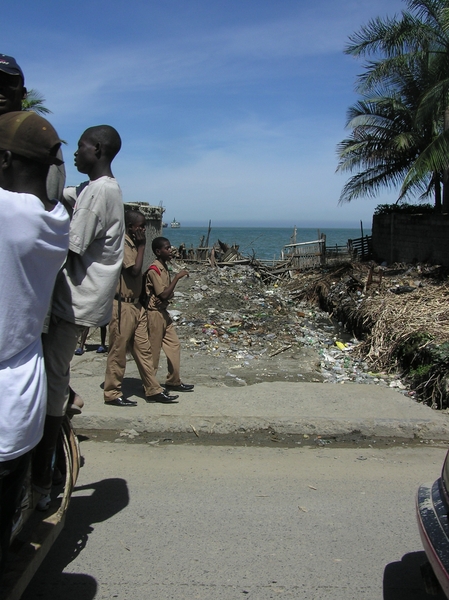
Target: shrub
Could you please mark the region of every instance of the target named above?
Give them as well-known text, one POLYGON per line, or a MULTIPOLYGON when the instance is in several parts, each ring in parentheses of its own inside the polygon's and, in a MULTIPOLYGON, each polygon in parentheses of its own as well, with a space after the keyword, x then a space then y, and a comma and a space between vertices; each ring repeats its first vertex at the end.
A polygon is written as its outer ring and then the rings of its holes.
POLYGON ((429 204, 423 204, 415 205, 404 203, 400 204, 381 204, 376 207, 374 211, 374 215, 390 214, 394 213, 405 214, 430 214, 435 212, 433 206, 429 204))

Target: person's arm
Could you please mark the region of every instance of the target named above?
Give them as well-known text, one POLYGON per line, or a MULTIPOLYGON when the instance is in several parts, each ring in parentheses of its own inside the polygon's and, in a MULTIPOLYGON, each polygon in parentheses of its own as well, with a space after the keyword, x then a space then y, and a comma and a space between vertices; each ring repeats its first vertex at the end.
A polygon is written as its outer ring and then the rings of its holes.
POLYGON ((145 232, 137 229, 133 236, 133 241, 137 249, 137 254, 135 262, 133 266, 129 267, 129 271, 132 277, 136 278, 141 276, 145 249, 146 239, 145 232))
POLYGON ((171 282, 158 296, 159 300, 165 301, 171 299, 173 295, 175 287, 180 279, 186 276, 189 277, 189 273, 187 270, 183 270, 176 274, 171 282))

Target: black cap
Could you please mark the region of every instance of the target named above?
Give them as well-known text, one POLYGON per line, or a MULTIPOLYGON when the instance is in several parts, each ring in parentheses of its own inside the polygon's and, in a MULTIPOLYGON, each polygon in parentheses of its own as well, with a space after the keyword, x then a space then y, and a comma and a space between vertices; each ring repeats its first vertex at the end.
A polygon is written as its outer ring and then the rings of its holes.
POLYGON ((13 57, 2 54, 0 54, 0 70, 8 74, 16 76, 21 76, 23 83, 24 81, 24 76, 22 70, 16 61, 13 57))

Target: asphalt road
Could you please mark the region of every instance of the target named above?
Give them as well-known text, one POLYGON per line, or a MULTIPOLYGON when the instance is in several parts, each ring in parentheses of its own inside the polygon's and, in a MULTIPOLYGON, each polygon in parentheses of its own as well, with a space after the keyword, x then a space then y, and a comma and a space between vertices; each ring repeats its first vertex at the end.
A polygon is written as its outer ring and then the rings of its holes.
POLYGON ((309 600, 426 600, 418 568, 425 559, 416 525, 414 501, 418 484, 438 478, 445 452, 444 448, 427 446, 378 448, 286 448, 163 446, 85 441, 81 447, 85 460, 72 501, 65 528, 22 599, 81 600, 101 599, 138 600, 216 600, 290 598, 309 600))

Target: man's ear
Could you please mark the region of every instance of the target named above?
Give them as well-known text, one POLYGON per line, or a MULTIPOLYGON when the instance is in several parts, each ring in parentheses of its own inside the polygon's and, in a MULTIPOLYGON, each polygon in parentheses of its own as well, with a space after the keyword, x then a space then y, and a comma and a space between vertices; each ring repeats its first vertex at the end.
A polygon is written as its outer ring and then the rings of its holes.
POLYGON ((22 90, 23 95, 22 98, 23 100, 26 99, 28 92, 26 87, 24 86, 22 90))
POLYGON ((3 171, 7 169, 11 166, 12 162, 12 153, 7 150, 2 153, 2 154, 0 158, 0 167, 3 171))
POLYGON ((102 152, 102 147, 101 142, 97 142, 95 145, 95 154, 97 157, 98 158, 101 156, 102 152))

